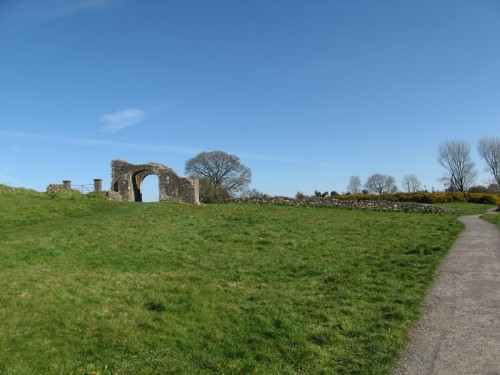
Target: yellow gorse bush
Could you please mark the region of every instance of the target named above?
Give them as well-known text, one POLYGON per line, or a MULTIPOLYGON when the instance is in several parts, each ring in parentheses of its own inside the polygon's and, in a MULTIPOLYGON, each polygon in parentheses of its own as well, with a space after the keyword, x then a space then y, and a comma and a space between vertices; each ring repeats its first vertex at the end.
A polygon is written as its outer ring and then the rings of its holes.
POLYGON ((334 196, 334 199, 351 200, 383 200, 405 202, 425 203, 432 204, 437 203, 460 202, 500 205, 500 194, 457 192, 452 192, 448 193, 444 192, 436 192, 432 193, 426 192, 416 192, 414 193, 401 193, 377 195, 371 194, 355 194, 334 196))

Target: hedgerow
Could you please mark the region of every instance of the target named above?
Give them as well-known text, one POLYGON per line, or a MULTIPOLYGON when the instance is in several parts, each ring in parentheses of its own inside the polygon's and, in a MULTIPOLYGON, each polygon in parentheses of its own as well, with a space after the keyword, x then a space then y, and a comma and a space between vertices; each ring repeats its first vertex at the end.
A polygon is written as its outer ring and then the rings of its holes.
POLYGON ((457 192, 446 193, 442 192, 429 193, 423 192, 417 192, 415 193, 400 193, 379 195, 369 194, 356 194, 340 195, 335 197, 336 199, 351 200, 383 200, 395 202, 403 202, 426 203, 430 204, 439 203, 459 202, 472 203, 491 204, 500 206, 500 194, 457 192))

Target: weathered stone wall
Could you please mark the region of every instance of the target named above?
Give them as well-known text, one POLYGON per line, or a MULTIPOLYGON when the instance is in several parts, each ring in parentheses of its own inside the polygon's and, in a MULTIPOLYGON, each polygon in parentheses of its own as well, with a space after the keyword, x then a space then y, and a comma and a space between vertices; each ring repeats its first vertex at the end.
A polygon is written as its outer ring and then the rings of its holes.
POLYGON ((379 201, 357 200, 342 200, 325 197, 326 198, 321 198, 317 197, 313 198, 296 199, 284 197, 256 197, 254 198, 238 198, 229 200, 226 202, 268 204, 274 204, 312 206, 325 206, 342 207, 352 209, 366 209, 384 211, 426 212, 434 213, 437 212, 448 212, 447 209, 427 204, 404 202, 379 201))
POLYGON ((159 190, 159 201, 174 201, 199 204, 199 183, 197 179, 186 178, 178 176, 174 170, 162 164, 156 163, 141 164, 137 165, 121 160, 112 160, 112 181, 111 190, 120 193, 124 201, 142 201, 142 182, 146 176, 153 174, 158 176, 159 190))
POLYGON ((54 193, 61 190, 65 189, 65 188, 63 184, 49 184, 47 187, 47 193, 54 193))
POLYGON ((119 192, 111 191, 106 191, 104 192, 106 196, 109 200, 121 201, 122 199, 122 197, 120 193, 119 192))

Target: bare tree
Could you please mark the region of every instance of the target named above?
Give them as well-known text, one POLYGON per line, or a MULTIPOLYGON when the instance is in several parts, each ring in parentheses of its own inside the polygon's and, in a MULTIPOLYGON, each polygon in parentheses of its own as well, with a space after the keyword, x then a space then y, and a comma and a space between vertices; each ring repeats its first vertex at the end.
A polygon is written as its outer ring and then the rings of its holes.
POLYGON ((500 193, 500 184, 494 183, 488 185, 487 190, 490 193, 500 193))
POLYGON ((362 184, 360 178, 357 176, 352 176, 351 175, 349 184, 347 187, 348 192, 353 193, 351 194, 356 194, 360 193, 360 191, 362 184))
POLYGON ((260 191, 255 188, 244 188, 240 193, 240 197, 245 198, 261 198, 266 196, 266 194, 260 191))
POLYGON ((477 175, 474 164, 471 159, 470 145, 462 141, 453 140, 449 140, 439 145, 438 155, 437 159, 440 165, 446 169, 446 173, 440 180, 448 186, 447 191, 456 191, 465 192, 473 183, 477 175))
POLYGON ((381 195, 385 193, 393 193, 397 191, 396 182, 393 176, 384 175, 377 173, 370 176, 365 183, 365 188, 369 191, 381 195))
POLYGON ((471 186, 467 191, 470 193, 487 193, 488 191, 487 187, 480 185, 476 185, 478 186, 471 186))
POLYGON ((500 138, 496 137, 482 137, 479 141, 478 147, 478 151, 479 155, 483 158, 487 165, 487 170, 492 173, 495 179, 497 184, 500 185, 500 138))
POLYGON ((200 197, 202 201, 209 202, 218 202, 246 189, 249 185, 251 180, 251 170, 240 162, 237 156, 228 154, 222 151, 214 151, 210 152, 202 152, 196 156, 188 160, 185 165, 185 172, 187 176, 200 178, 200 197))
POLYGON ((413 174, 409 174, 411 175, 405 175, 403 179, 402 184, 403 189, 407 191, 408 192, 415 192, 420 190, 421 188, 421 184, 417 176, 413 174))

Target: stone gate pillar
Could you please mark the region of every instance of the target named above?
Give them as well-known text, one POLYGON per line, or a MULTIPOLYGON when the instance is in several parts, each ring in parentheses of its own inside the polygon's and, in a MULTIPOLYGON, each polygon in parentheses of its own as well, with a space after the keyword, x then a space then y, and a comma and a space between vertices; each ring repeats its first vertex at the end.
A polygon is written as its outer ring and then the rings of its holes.
POLYGON ((101 192, 102 190, 102 179, 94 179, 94 192, 101 192))

